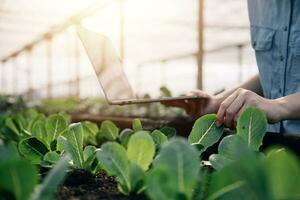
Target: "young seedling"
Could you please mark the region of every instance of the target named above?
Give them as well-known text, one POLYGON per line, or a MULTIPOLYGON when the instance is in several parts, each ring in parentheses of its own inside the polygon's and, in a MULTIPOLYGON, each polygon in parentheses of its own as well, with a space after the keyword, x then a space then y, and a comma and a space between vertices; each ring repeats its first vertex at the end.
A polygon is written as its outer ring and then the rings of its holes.
POLYGON ((149 167, 152 161, 153 157, 155 153, 155 145, 151 137, 147 132, 143 131, 139 131, 132 135, 129 141, 127 150, 121 145, 115 142, 105 143, 107 144, 102 145, 101 150, 97 153, 97 157, 102 168, 110 175, 117 177, 118 187, 121 192, 127 195, 131 193, 140 193, 144 188, 144 183, 143 183, 145 172, 149 167))
POLYGON ((92 145, 96 146, 97 144, 96 136, 99 131, 99 129, 97 125, 97 124, 87 121, 83 121, 85 122, 81 122, 84 130, 85 135, 84 133, 83 143, 87 145, 92 145))
POLYGON ((83 135, 84 135, 83 131, 83 127, 81 123, 77 123, 75 124, 71 124, 68 131, 63 134, 59 139, 59 142, 62 146, 65 152, 68 152, 70 155, 73 163, 72 163, 75 168, 83 168, 84 159, 83 156, 83 135))
POLYGON ((69 158, 67 154, 66 156, 62 157, 58 160, 56 165, 50 170, 45 178, 42 183, 35 188, 34 192, 31 197, 32 200, 39 200, 41 199, 46 200, 50 200, 54 199, 54 194, 56 190, 60 183, 62 183, 65 177, 67 170, 69 166, 69 158))
POLYGON ((300 164, 295 155, 288 151, 283 149, 275 149, 265 157, 252 151, 241 158, 232 162, 232 163, 213 173, 206 200, 221 199, 272 199, 276 200, 283 199, 299 199, 300 195, 299 187, 300 181, 300 164))
POLYGON ((22 140, 19 142, 18 147, 19 151, 22 156, 30 161, 34 164, 40 164, 43 159, 44 155, 49 152, 49 150, 45 144, 36 138, 35 137, 31 137, 22 140))
POLYGON ((131 129, 126 129, 122 130, 119 136, 119 140, 122 145, 126 148, 127 148, 128 143, 131 137, 134 133, 135 132, 131 129))
POLYGON ((28 161, 21 158, 16 158, 14 159, 9 159, 4 162, 0 162, 0 196, 4 199, 8 199, 25 200, 29 199, 30 195, 33 191, 34 187, 38 184, 38 172, 37 168, 28 161))
POLYGON ((132 123, 132 128, 134 132, 141 131, 143 130, 142 124, 140 120, 138 119, 134 119, 132 123))
POLYGON ((119 134, 119 129, 112 121, 106 120, 101 123, 100 129, 96 137, 97 139, 97 143, 100 144, 101 144, 107 141, 114 141, 118 138, 119 134))
MULTIPOLYGON (((58 115, 52 115, 46 119, 42 118, 37 119, 32 125, 31 136, 21 140, 18 145, 20 154, 26 158, 30 160, 35 164, 40 164, 43 160, 44 157, 48 158, 50 156, 45 154, 52 152, 57 151, 57 138, 67 130, 68 126, 67 120, 61 115, 57 114, 58 115)), ((52 157, 56 153, 51 153, 52 157)))
POLYGON ((251 151, 258 151, 261 144, 266 131, 267 122, 265 114, 261 110, 252 107, 248 107, 241 115, 238 120, 237 125, 237 134, 225 137, 220 143, 218 149, 218 154, 211 155, 209 159, 212 165, 216 169, 220 169, 227 165, 233 161, 239 159, 251 151))
POLYGON ((37 166, 30 163, 29 161, 22 158, 18 155, 18 152, 14 145, 0 145, 0 195, 1 199, 9 199, 24 200, 31 199, 35 200, 39 199, 48 200, 53 199, 53 195, 55 192, 58 186, 62 181, 66 173, 68 165, 68 157, 63 157, 53 169, 49 171, 48 175, 46 177, 40 185, 38 185, 38 173, 37 166))
POLYGON ((160 131, 165 135, 166 135, 168 139, 169 139, 176 136, 177 134, 177 130, 175 128, 166 126, 159 129, 159 131, 160 131))
POLYGON ((74 168, 84 169, 93 172, 97 166, 97 164, 93 163, 96 161, 95 157, 97 149, 93 146, 87 146, 83 149, 83 138, 85 133, 85 129, 81 123, 74 123, 76 124, 71 124, 68 131, 66 131, 63 135, 59 137, 59 142, 62 146, 65 152, 69 153, 70 155, 72 165, 70 165, 74 168))
POLYGON ((193 190, 195 188, 198 175, 200 171, 200 162, 197 151, 194 146, 189 145, 187 141, 181 138, 174 138, 163 145, 161 149, 159 154, 153 163, 153 167, 147 175, 146 182, 147 187, 146 192, 149 198, 153 200, 157 200, 158 199, 163 200, 186 199, 188 200, 192 198, 193 190))
POLYGON ((154 130, 151 134, 151 136, 154 142, 159 149, 164 143, 168 141, 168 137, 165 134, 158 130, 154 130))

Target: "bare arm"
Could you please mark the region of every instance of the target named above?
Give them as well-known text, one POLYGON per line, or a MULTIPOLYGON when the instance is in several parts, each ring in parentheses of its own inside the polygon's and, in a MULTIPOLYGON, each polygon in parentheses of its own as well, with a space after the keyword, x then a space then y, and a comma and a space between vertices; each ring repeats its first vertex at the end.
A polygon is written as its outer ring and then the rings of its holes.
POLYGON ((293 94, 276 99, 273 101, 277 102, 279 109, 280 116, 279 120, 291 120, 300 119, 300 100, 299 102, 300 96, 300 92, 293 94))

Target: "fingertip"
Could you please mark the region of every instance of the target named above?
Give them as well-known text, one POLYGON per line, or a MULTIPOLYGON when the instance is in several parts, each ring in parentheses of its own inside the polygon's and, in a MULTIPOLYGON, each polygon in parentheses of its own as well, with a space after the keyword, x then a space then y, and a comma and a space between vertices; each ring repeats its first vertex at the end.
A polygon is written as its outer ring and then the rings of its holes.
POLYGON ((222 121, 221 123, 218 119, 216 122, 216 126, 219 127, 222 125, 222 121))

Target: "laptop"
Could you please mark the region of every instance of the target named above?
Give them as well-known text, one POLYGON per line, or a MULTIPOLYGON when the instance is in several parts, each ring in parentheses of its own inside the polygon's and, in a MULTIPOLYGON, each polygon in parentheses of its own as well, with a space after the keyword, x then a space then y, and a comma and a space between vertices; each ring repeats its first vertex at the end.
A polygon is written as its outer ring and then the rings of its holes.
POLYGON ((191 96, 169 97, 163 97, 152 99, 141 99, 137 97, 132 88, 124 71, 123 67, 122 62, 113 46, 113 45, 109 38, 99 33, 94 32, 80 26, 77 26, 77 33, 84 47, 90 61, 93 67, 103 91, 107 102, 111 105, 140 104, 149 103, 155 103, 157 102, 166 103, 169 101, 177 101, 194 100, 203 99, 203 97, 191 96))

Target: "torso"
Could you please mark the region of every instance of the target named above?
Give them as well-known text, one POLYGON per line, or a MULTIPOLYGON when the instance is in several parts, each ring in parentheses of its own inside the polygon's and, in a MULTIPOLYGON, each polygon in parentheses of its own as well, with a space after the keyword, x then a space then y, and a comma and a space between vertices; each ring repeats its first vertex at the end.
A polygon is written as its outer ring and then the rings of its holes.
MULTIPOLYGON (((265 98, 274 99, 298 92, 300 92, 300 0, 248 0, 248 6, 251 29, 251 42, 256 54, 257 65, 259 69, 261 82, 264 92, 265 98)), ((269 126, 269 131, 274 132, 284 132, 296 134, 300 132, 300 121, 295 120, 293 121, 287 121, 269 126)))

